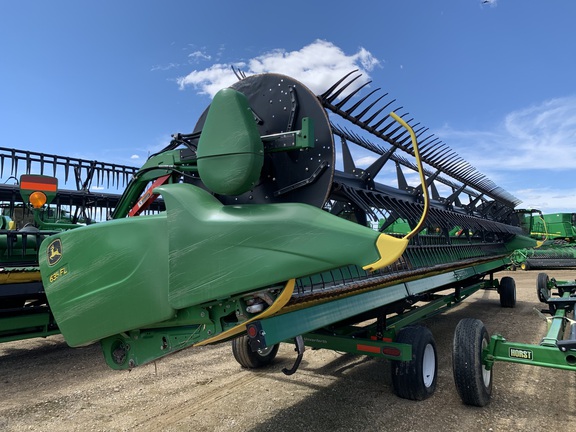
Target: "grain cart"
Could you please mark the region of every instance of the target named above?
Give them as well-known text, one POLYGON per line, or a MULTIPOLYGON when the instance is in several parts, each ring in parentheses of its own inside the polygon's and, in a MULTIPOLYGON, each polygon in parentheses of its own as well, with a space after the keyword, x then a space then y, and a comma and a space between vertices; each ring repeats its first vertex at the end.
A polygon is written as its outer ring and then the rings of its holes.
POLYGON ((391 102, 383 103, 376 88, 363 95, 369 84, 354 88, 358 75, 355 71, 318 96, 292 78, 278 74, 240 75, 237 83, 218 92, 191 132, 174 134, 170 145, 150 158, 131 180, 109 221, 56 234, 45 240, 39 253, 42 279, 52 311, 68 344, 75 347, 100 340, 107 364, 114 369, 130 369, 187 347, 231 341, 234 356, 242 366, 252 368, 272 362, 282 341, 296 344, 296 363, 284 373, 295 373, 306 346, 328 348, 393 359, 393 381, 398 396, 419 400, 432 395, 436 384, 436 354, 434 338, 426 328, 412 324, 455 305, 480 288, 498 289, 503 307, 515 305, 515 287, 512 279, 495 280, 492 274, 506 267, 510 251, 536 243, 523 233, 515 207, 519 201, 485 177, 391 102), (154 215, 140 214, 158 195, 163 198, 166 210, 154 215), (386 228, 402 219, 412 229, 406 234, 385 234, 386 228), (373 163, 364 168, 357 166, 353 155, 360 151, 373 154, 373 163), (415 185, 407 182, 406 172, 418 175, 415 185), (370 228, 384 218, 379 231, 370 228), (396 178, 385 178, 389 170, 396 178))

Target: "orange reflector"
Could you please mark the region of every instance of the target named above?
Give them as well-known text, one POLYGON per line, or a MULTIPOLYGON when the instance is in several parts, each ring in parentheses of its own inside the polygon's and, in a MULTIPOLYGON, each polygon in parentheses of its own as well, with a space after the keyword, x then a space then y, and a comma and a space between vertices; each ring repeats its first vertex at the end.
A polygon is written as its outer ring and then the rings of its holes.
POLYGON ((29 199, 30 204, 36 209, 40 208, 46 203, 47 199, 46 195, 43 192, 37 191, 30 194, 29 199))
POLYGON ((257 328, 254 326, 248 326, 247 330, 248 336, 252 338, 256 337, 257 333, 257 328))
POLYGON ((401 355, 401 351, 397 348, 391 347, 384 347, 382 351, 383 354, 391 356, 398 357, 401 355))
POLYGON ((375 353, 379 354, 381 351, 380 347, 374 346, 359 344, 357 344, 357 347, 356 347, 358 351, 362 351, 366 352, 375 353))

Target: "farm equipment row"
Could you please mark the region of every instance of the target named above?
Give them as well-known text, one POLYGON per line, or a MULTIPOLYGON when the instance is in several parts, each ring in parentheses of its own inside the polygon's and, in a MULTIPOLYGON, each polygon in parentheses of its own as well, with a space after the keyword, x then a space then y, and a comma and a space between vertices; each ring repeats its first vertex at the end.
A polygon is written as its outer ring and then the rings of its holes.
MULTIPOLYGON (((0 186, 0 203, 2 210, 0 218, 0 342, 45 336, 60 333, 47 301, 44 287, 41 280, 38 258, 41 243, 47 237, 63 230, 77 228, 97 220, 105 220, 107 216, 117 205, 121 194, 117 193, 91 191, 89 187, 94 186, 117 190, 124 187, 137 170, 133 167, 15 149, 0 148, 0 177, 6 179, 0 186), (75 180, 76 190, 58 188, 58 177, 65 183, 75 180), (39 208, 34 211, 32 202, 39 208)), ((159 202, 151 210, 160 210, 159 202)))
MULTIPOLYGON (((234 357, 245 367, 259 367, 272 361, 281 342, 292 341, 298 350, 295 365, 284 373, 296 372, 306 346, 323 347, 393 359, 394 387, 399 396, 418 400, 432 395, 436 384, 436 349, 432 334, 416 322, 454 306, 481 288, 498 289, 502 306, 511 307, 515 302, 515 287, 510 277, 498 282, 492 275, 507 266, 510 252, 536 243, 522 231, 523 213, 515 210, 518 200, 497 186, 398 108, 373 89, 363 96, 369 84, 355 85, 360 76, 355 71, 318 96, 290 77, 274 74, 243 77, 234 85, 218 92, 191 132, 174 134, 172 142, 133 173, 122 196, 115 203, 108 221, 75 228, 66 226, 43 241, 38 254, 40 271, 51 314, 68 344, 75 347, 100 340, 109 367, 128 370, 190 346, 232 341, 234 357), (357 154, 369 154, 373 162, 365 168, 356 163, 357 154), (162 211, 148 211, 162 196, 162 211), (400 223, 407 224, 402 233, 391 232, 400 223)), ((101 168, 97 178, 102 181, 106 169, 101 168)), ((36 220, 46 207, 38 206, 36 220)))

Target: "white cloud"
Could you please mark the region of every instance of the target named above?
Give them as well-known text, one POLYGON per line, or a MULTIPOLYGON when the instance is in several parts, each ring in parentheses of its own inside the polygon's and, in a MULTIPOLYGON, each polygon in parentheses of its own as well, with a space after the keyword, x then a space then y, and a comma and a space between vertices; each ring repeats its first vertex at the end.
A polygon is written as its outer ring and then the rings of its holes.
MULTIPOLYGON (((227 64, 214 64, 209 68, 202 70, 195 70, 186 76, 178 78, 177 81, 181 89, 183 89, 188 86, 192 86, 201 94, 207 94, 212 97, 222 88, 228 87, 238 80, 237 79, 231 69, 231 65, 227 64)), ((244 65, 242 62, 234 65, 237 68, 242 69, 244 65)))
POLYGON ((363 168, 365 168, 364 169, 368 167, 377 160, 377 156, 375 155, 373 156, 364 156, 357 159, 355 157, 355 163, 356 167, 363 168))
POLYGON ((364 75, 354 83, 357 87, 369 80, 369 72, 381 64, 370 52, 361 47, 355 54, 347 55, 337 46, 329 42, 321 40, 317 40, 297 51, 274 50, 244 62, 215 64, 206 69, 193 71, 184 77, 180 77, 177 81, 181 89, 190 86, 202 94, 214 95, 217 91, 234 83, 237 79, 231 69, 232 65, 248 75, 270 72, 281 73, 292 77, 300 81, 317 94, 322 92, 352 70, 358 69, 364 75))
POLYGON ((550 100, 509 113, 494 130, 484 131, 456 130, 446 126, 435 133, 439 136, 466 159, 497 184, 511 193, 522 201, 522 207, 538 208, 546 212, 570 212, 576 210, 576 190, 573 186, 572 173, 576 164, 576 95, 550 100))
POLYGON ((151 68, 151 71, 159 71, 157 70, 164 71, 169 70, 175 68, 176 68, 180 65, 176 63, 170 63, 166 65, 156 65, 151 68))
POLYGON ((457 149, 466 148, 465 158, 481 170, 486 169, 491 171, 530 170, 552 170, 572 169, 576 164, 576 95, 571 97, 557 98, 508 114, 499 126, 494 131, 461 131, 445 127, 436 133, 452 147, 457 149))
POLYGON ((134 154, 130 156, 130 159, 135 160, 139 159, 140 157, 139 155, 135 154, 134 154))
POLYGON ((207 60, 211 60, 212 58, 210 55, 205 53, 201 51, 194 51, 194 52, 188 55, 188 57, 190 61, 207 60))
POLYGON ((539 209, 545 213, 569 213, 576 212, 576 188, 561 189, 550 187, 545 187, 541 188, 535 188, 521 189, 516 191, 517 197, 523 201, 521 207, 539 209))

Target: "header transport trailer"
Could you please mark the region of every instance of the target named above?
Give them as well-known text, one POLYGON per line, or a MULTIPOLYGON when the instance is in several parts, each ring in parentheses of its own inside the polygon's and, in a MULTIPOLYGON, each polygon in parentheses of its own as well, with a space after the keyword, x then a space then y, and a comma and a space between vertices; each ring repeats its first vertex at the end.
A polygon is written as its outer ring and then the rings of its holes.
POLYGON ((231 341, 234 356, 243 367, 258 367, 272 362, 281 342, 294 342, 298 354, 293 367, 283 372, 295 373, 306 346, 335 349, 391 359, 395 393, 402 397, 421 400, 435 392, 437 367, 435 341, 426 327, 412 325, 456 304, 480 288, 498 288, 503 307, 515 305, 515 287, 512 278, 494 279, 492 274, 506 267, 511 251, 535 244, 521 229, 516 199, 490 181, 448 147, 374 89, 366 93, 370 84, 354 87, 359 75, 354 71, 317 96, 293 78, 277 74, 242 75, 234 85, 217 93, 191 133, 175 134, 169 147, 150 157, 129 183, 108 221, 58 233, 43 241, 39 254, 42 281, 52 313, 67 343, 74 347, 100 340, 107 363, 114 369, 130 369, 190 346, 231 341), (411 231, 405 235, 385 234, 386 228, 398 220, 408 221, 411 231), (152 215, 141 214, 157 195, 162 197, 166 210, 152 215), (372 163, 366 168, 358 166, 353 155, 371 155, 372 163), (416 174, 417 181, 408 182, 406 174, 416 174), (379 230, 371 228, 384 218, 379 230))

